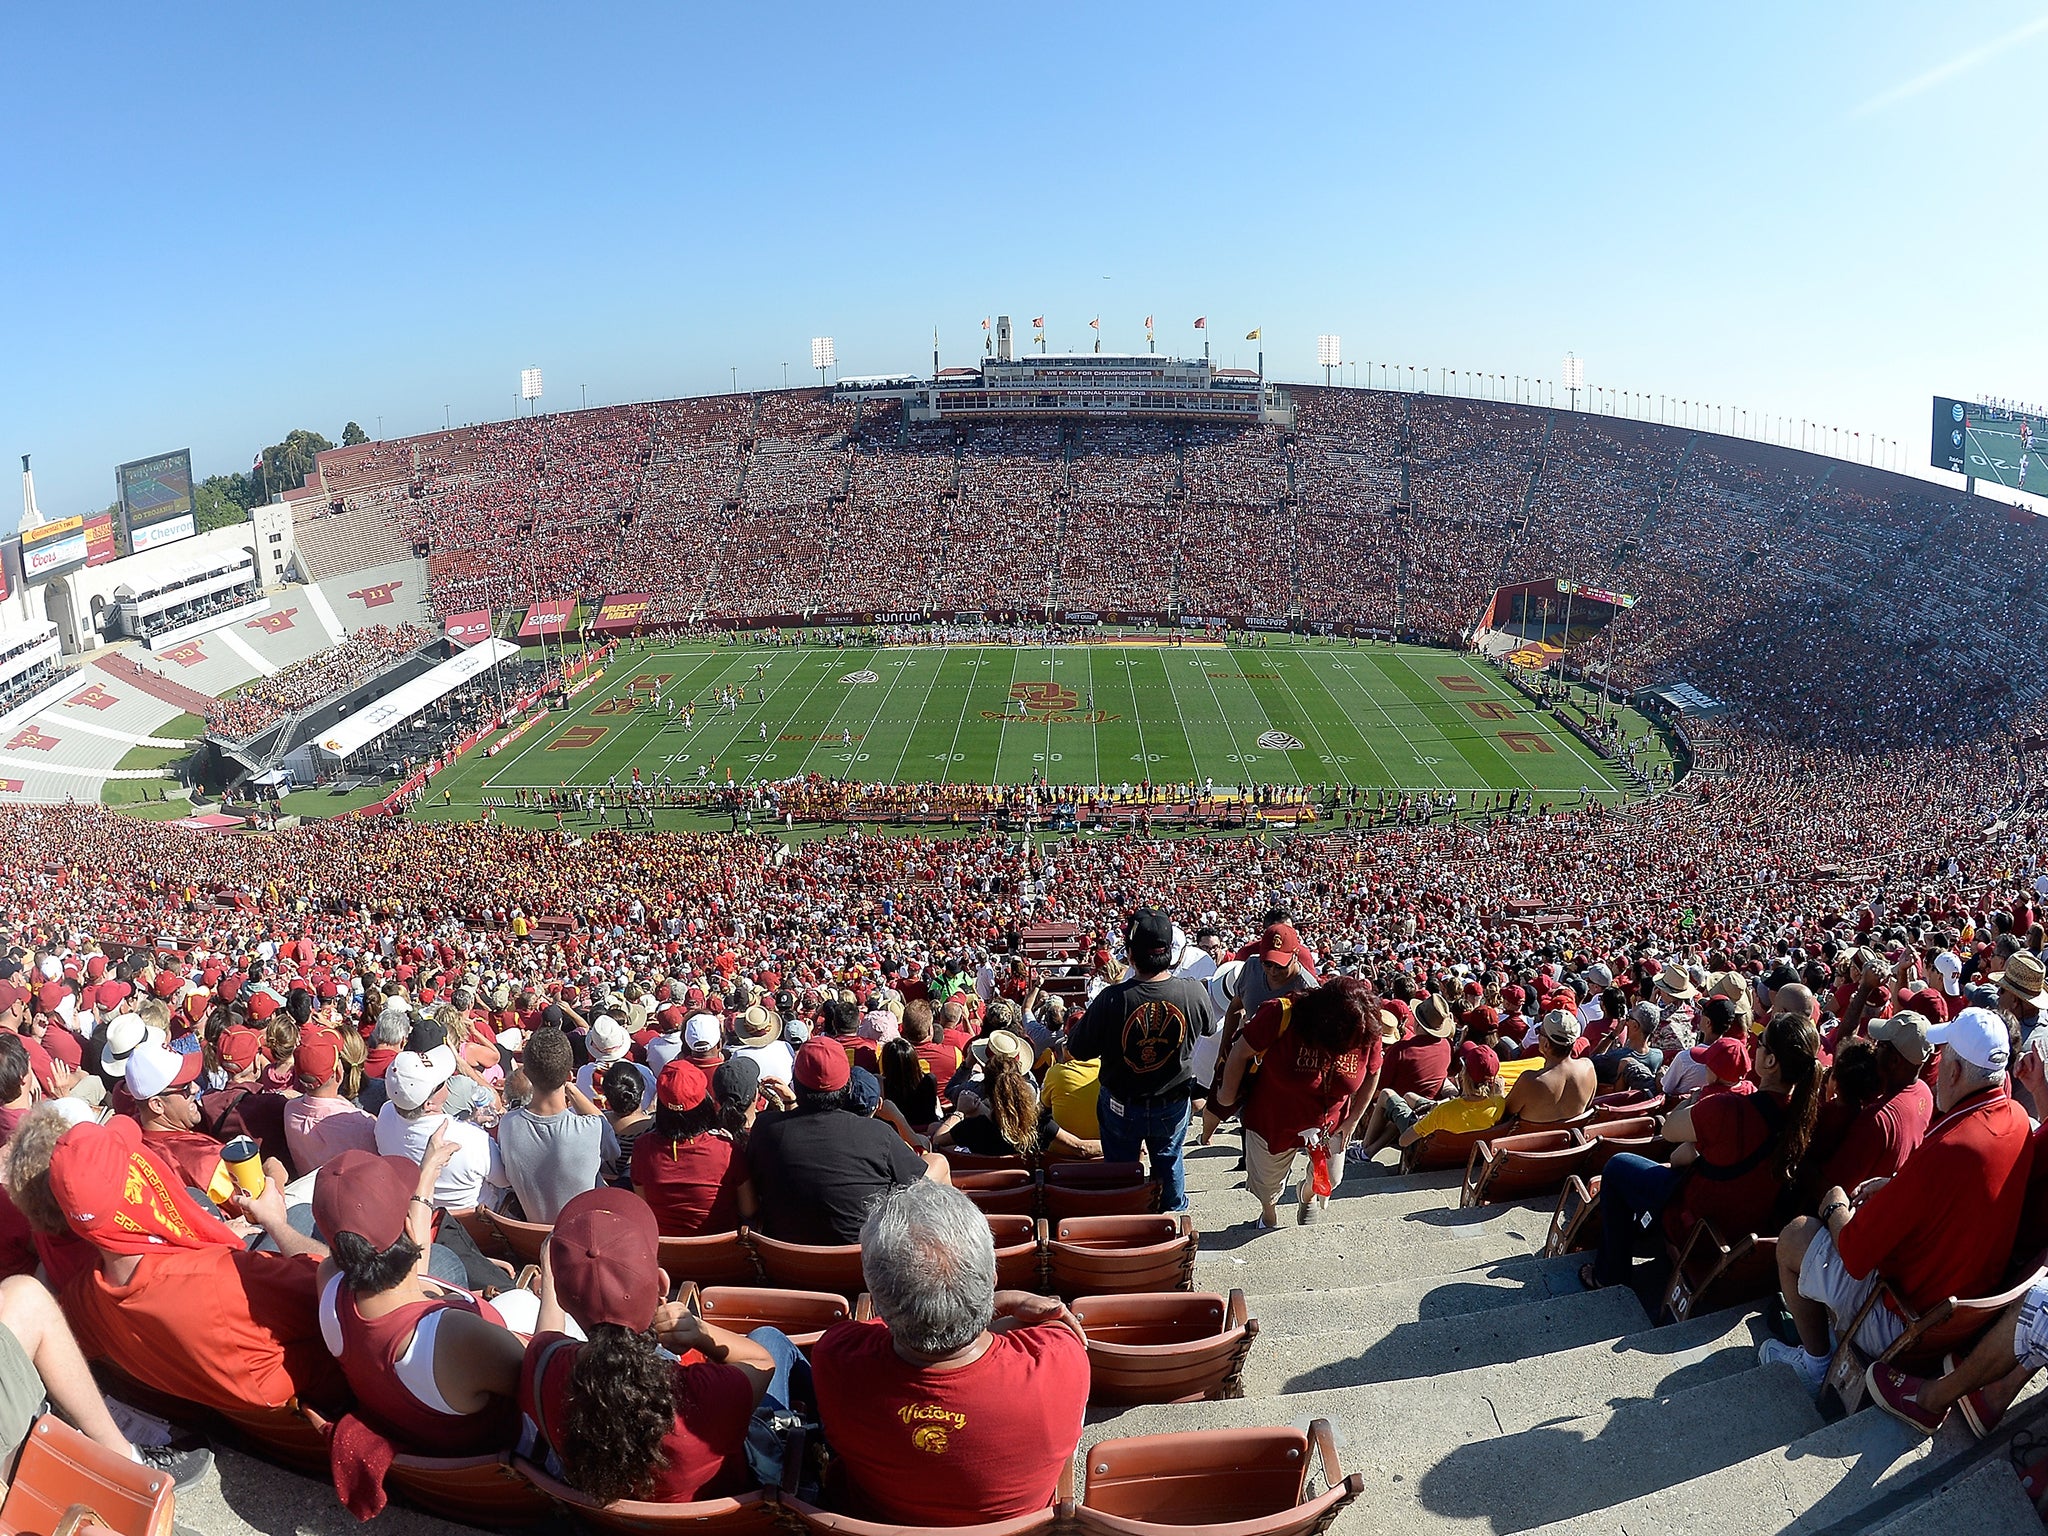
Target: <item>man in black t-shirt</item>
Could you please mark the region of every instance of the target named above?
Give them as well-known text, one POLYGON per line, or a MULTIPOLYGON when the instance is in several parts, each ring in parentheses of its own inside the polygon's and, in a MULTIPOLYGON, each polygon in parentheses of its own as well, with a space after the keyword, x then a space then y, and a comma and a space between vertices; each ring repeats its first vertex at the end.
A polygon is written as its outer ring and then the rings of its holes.
POLYGON ((844 1049, 830 1038, 813 1036, 796 1054, 793 1071, 796 1109, 758 1122, 748 1139, 747 1156, 760 1205, 759 1226, 769 1238, 818 1246, 857 1243, 869 1206, 880 1194, 927 1177, 949 1182, 947 1163, 939 1154, 921 1154, 909 1147, 887 1123, 854 1111, 849 1100, 850 1065, 844 1049))
POLYGON ((1070 1034, 1069 1050, 1076 1059, 1101 1061, 1099 1111, 1103 1156, 1110 1161, 1136 1161, 1141 1145, 1149 1151, 1153 1173, 1161 1185, 1163 1210, 1179 1213, 1187 1208, 1182 1157, 1195 1085, 1192 1068, 1194 1041, 1217 1028, 1209 993, 1204 983, 1172 975, 1177 959, 1173 925, 1167 914, 1146 908, 1133 915, 1126 936, 1126 951, 1135 976, 1101 990, 1070 1034))

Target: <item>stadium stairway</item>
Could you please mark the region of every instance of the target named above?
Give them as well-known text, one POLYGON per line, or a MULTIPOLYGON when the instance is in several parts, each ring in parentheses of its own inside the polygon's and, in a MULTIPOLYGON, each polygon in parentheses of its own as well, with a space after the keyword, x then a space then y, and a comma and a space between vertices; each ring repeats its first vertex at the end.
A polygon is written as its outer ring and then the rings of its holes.
POLYGON ((301 570, 307 582, 318 582, 371 568, 412 559, 413 551, 383 503, 374 502, 338 516, 321 516, 294 523, 293 540, 301 570))
MULTIPOLYGON (((1244 1291, 1258 1326, 1238 1399, 1090 1411, 1083 1443, 1153 1432, 1331 1421, 1344 1470, 1363 1474, 1365 1492, 1337 1518, 1340 1536, 1532 1532, 1544 1536, 1649 1536, 1710 1531, 1716 1535, 2037 1536, 2042 1529, 2000 1444, 1978 1445, 1959 1422, 1928 1440, 1871 1408, 1830 1422, 1785 1367, 1759 1367, 1755 1350, 1768 1325, 1754 1309, 1733 1309, 1656 1329, 1633 1291, 1579 1289, 1580 1256, 1542 1258, 1548 1203, 1460 1209, 1457 1170, 1403 1176, 1390 1163, 1352 1168, 1324 1214, 1301 1228, 1284 1202, 1280 1230, 1255 1234, 1256 1202, 1243 1190, 1234 1135, 1189 1152, 1190 1205, 1202 1234, 1195 1288, 1244 1291)), ((352 1525, 325 1488, 225 1452, 214 1480, 179 1505, 180 1524, 197 1531, 339 1531, 352 1525)), ((461 1529, 393 1506, 379 1526, 410 1536, 461 1529)), ((2011 1418, 2026 1421, 2044 1399, 2031 1398, 2011 1418)))

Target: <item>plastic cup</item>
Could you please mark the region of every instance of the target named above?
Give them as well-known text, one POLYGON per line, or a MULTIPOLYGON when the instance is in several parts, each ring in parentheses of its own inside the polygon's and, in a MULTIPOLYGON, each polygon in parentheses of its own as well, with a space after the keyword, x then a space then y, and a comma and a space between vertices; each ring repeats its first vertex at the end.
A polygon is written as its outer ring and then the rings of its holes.
POLYGON ((251 1196, 261 1193, 267 1181, 262 1163, 260 1146, 254 1139, 245 1135, 232 1139, 223 1148, 222 1159, 236 1186, 243 1194, 251 1196))

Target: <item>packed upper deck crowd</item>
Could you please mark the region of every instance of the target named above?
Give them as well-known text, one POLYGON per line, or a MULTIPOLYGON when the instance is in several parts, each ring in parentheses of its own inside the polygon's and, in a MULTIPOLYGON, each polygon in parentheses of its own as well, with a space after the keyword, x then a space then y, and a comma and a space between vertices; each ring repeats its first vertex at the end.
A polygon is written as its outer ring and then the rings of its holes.
POLYGON ((1426 395, 1299 387, 1292 432, 1136 421, 903 427, 891 402, 836 403, 816 389, 677 401, 525 419, 348 452, 334 474, 353 494, 378 473, 405 493, 387 503, 428 561, 439 610, 513 609, 545 597, 650 591, 653 624, 729 623, 764 614, 973 610, 1189 613, 1341 624, 1455 645, 1478 624, 1496 588, 1554 577, 1635 595, 1588 658, 1630 687, 1687 681, 1718 697, 1772 711, 1781 730, 1818 740, 1842 728, 1910 741, 1934 713, 1960 704, 1974 725, 2029 719, 2048 690, 2048 561, 2036 520, 1894 475, 1752 441, 1583 413, 1426 395), (1880 663, 1896 698, 1874 709, 1866 674, 1880 663))

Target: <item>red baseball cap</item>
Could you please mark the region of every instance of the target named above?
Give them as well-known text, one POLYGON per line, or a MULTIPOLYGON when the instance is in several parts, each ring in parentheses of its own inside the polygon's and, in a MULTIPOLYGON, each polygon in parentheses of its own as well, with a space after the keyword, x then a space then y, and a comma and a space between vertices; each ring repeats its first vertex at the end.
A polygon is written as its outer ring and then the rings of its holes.
POLYGON ((708 1082, 703 1072, 686 1057, 679 1057, 672 1060, 662 1071, 657 1081, 658 1102, 664 1107, 681 1111, 693 1109, 703 1102, 708 1093, 708 1082))
POLYGON ((1261 941, 1261 960, 1268 963, 1283 964, 1301 954, 1301 943, 1298 934, 1292 925, 1287 923, 1275 923, 1265 929, 1261 941))
POLYGON ((390 1248, 404 1234, 409 1204, 418 1184, 419 1167, 406 1158, 380 1156, 362 1149, 349 1149, 322 1166, 317 1175, 312 1200, 314 1219, 320 1233, 331 1243, 340 1232, 352 1232, 380 1252, 390 1248))
POLYGON ((257 992, 252 994, 247 1003, 247 1013, 250 1021, 261 1024, 268 1021, 279 1009, 280 1003, 273 993, 266 992, 257 992))
POLYGON ((254 1065, 262 1051, 262 1038, 255 1030, 237 1026, 225 1030, 218 1039, 217 1054, 222 1065, 235 1072, 241 1072, 254 1065))
POLYGON ((1715 1078, 1732 1082, 1739 1081, 1748 1075, 1750 1068, 1750 1055, 1746 1042, 1734 1036, 1725 1036, 1714 1041, 1699 1053, 1699 1059, 1715 1078))
POLYGON ((178 992, 183 984, 180 978, 168 970, 158 972, 153 984, 153 990, 158 998, 168 1000, 178 992))
POLYGON ((139 1122, 118 1114, 103 1124, 89 1120, 73 1126, 59 1138, 49 1157, 49 1191, 75 1235, 115 1253, 133 1255, 170 1248, 195 1249, 210 1245, 241 1247, 241 1239, 197 1203, 181 1183, 144 1148, 139 1122))
POLYGON ((1460 1064, 1474 1081, 1482 1082, 1497 1077, 1500 1071, 1499 1057, 1491 1048, 1468 1041, 1461 1046, 1459 1052, 1460 1064))
POLYGON ((340 1040, 332 1031, 322 1028, 312 1028, 302 1034, 293 1056, 294 1073, 301 1087, 318 1087, 334 1075, 341 1061, 340 1040))
POLYGON ((602 1186, 575 1195, 558 1214, 549 1243, 550 1273, 562 1309, 586 1328, 611 1323, 640 1333, 649 1327, 663 1296, 663 1278, 658 1262, 659 1224, 646 1201, 632 1191, 602 1186))
POLYGON ((827 1037, 813 1036, 795 1054, 793 1073, 797 1085, 811 1090, 829 1092, 844 1089, 850 1080, 850 1063, 844 1047, 827 1037))

